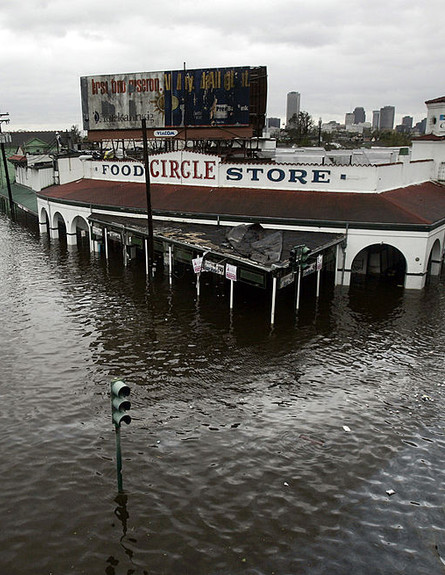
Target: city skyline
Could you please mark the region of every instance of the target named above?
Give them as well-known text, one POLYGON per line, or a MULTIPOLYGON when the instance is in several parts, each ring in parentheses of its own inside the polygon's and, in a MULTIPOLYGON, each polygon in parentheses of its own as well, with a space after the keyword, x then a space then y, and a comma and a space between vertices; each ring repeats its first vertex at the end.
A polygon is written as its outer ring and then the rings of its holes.
POLYGON ((2 36, 2 89, 0 93, 0 112, 9 112, 11 120, 10 129, 62 129, 81 124, 80 76, 151 71, 170 69, 227 67, 238 66, 266 66, 268 71, 268 117, 286 118, 286 94, 294 90, 302 94, 300 109, 307 112, 317 121, 343 120, 345 112, 364 107, 369 118, 373 110, 389 105, 396 107, 395 125, 405 116, 413 116, 415 124, 426 115, 425 101, 443 95, 441 55, 445 46, 445 39, 435 24, 445 15, 445 4, 440 0, 431 0, 422 6, 396 0, 390 5, 377 0, 371 4, 365 0, 322 0, 316 3, 306 0, 278 0, 272 5, 264 0, 239 2, 228 0, 222 13, 213 5, 200 0, 152 5, 129 0, 124 11, 117 0, 90 2, 84 0, 61 6, 56 0, 23 0, 18 11, 16 3, 2 3, 0 10, 0 29, 2 36))

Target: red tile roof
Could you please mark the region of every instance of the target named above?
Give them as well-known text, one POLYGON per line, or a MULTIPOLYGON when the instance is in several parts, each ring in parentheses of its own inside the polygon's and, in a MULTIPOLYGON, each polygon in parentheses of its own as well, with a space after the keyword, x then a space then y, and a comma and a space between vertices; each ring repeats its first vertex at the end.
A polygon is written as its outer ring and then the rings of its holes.
MULTIPOLYGON (((314 191, 284 191, 257 189, 219 188, 151 184, 151 202, 154 213, 170 212, 194 214, 211 214, 297 220, 392 224, 431 225, 445 219, 445 186, 434 182, 426 182, 421 184, 379 193, 324 192, 314 191)), ((68 184, 46 188, 38 195, 82 204, 143 211, 146 207, 145 185, 140 183, 126 183, 83 179, 68 184)))

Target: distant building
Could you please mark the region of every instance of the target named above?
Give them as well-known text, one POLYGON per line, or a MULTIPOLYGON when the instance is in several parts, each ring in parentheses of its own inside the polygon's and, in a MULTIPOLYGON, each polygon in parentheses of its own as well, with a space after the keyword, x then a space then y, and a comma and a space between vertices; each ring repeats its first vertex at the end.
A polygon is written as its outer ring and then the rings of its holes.
POLYGON ((395 112, 395 106, 386 106, 380 109, 380 113, 379 130, 393 130, 394 126, 395 112))
POLYGON ((366 115, 365 111, 363 107, 356 107, 353 112, 354 118, 354 124, 361 124, 366 122, 366 115))
POLYGON ((427 121, 427 118, 424 118, 423 120, 417 123, 416 124, 414 127, 414 132, 417 134, 421 135, 425 134, 427 121))
POLYGON ((396 131, 400 133, 409 134, 412 132, 413 124, 413 117, 409 116, 406 116, 402 118, 402 122, 400 125, 396 126, 396 131))
POLYGON ((288 92, 287 96, 286 119, 286 126, 289 126, 290 119, 296 114, 298 116, 300 112, 300 93, 292 91, 294 92, 288 92))
POLYGON ((346 113, 345 116, 345 125, 346 127, 351 126, 354 124, 354 114, 352 113, 346 113))
POLYGON ((281 126, 281 119, 279 118, 266 118, 266 128, 278 128, 278 130, 281 126))
POLYGON ((380 126, 380 111, 378 110, 374 110, 373 112, 372 129, 374 130, 378 130, 380 126))

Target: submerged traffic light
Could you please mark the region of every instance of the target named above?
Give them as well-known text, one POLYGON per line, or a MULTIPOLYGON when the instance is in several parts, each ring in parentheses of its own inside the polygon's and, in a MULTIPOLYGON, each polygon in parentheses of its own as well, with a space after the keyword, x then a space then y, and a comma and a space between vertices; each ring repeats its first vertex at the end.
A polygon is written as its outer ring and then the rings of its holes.
POLYGON ((111 393, 112 415, 113 423, 119 428, 122 422, 129 424, 131 421, 131 417, 127 412, 131 407, 131 402, 127 399, 130 394, 130 387, 124 383, 124 381, 118 379, 111 382, 111 393))
POLYGON ((295 247, 290 250, 289 260, 290 266, 292 271, 295 271, 297 266, 297 255, 295 247))
POLYGON ((311 249, 306 246, 303 246, 301 250, 301 262, 300 264, 302 269, 303 269, 307 268, 309 264, 308 265, 307 261, 311 252, 311 249))

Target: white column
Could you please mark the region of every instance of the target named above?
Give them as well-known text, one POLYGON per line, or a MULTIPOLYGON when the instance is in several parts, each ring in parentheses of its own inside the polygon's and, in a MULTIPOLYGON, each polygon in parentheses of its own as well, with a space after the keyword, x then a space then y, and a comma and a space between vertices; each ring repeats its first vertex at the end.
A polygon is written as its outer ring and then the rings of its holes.
POLYGON ((67 245, 73 246, 77 245, 77 233, 68 233, 68 231, 66 235, 67 239, 67 245))
POLYGON ((296 281, 296 299, 295 304, 297 312, 299 310, 300 302, 300 298, 301 278, 301 270, 299 266, 296 273, 297 276, 296 281))
POLYGON ((104 228, 104 236, 105 252, 105 256, 108 261, 108 232, 107 228, 104 228))
POLYGON ((272 294, 271 320, 271 325, 274 325, 275 313, 276 302, 277 284, 277 279, 274 275, 273 279, 272 294))
POLYGON ((148 249, 148 238, 145 238, 145 257, 146 271, 146 275, 149 276, 150 274, 149 264, 148 249))
POLYGON ((168 267, 169 279, 169 283, 172 284, 172 268, 173 264, 172 249, 172 245, 169 245, 168 248, 168 267))

